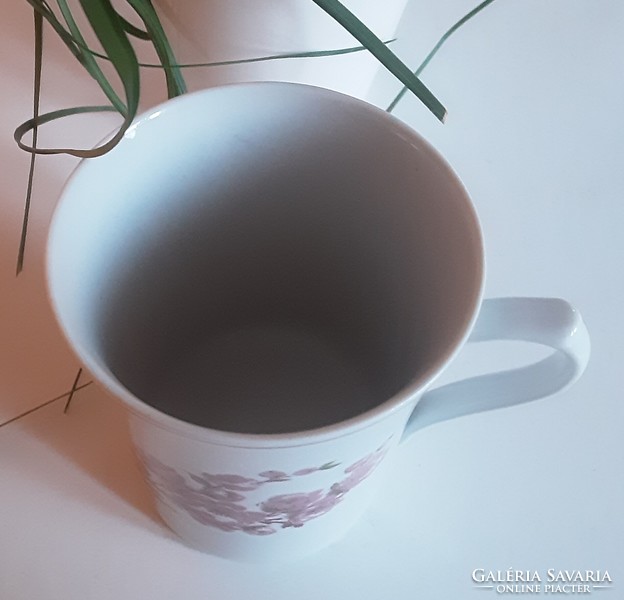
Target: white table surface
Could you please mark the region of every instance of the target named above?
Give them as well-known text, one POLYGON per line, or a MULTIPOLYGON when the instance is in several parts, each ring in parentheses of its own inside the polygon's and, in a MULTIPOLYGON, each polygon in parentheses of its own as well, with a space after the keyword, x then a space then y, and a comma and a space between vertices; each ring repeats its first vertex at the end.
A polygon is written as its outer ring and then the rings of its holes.
MULTIPOLYGON (((492 598, 497 591, 476 589, 470 574, 476 569, 538 571, 544 580, 548 569, 608 570, 613 588, 592 593, 606 600, 624 597, 624 360, 622 318, 624 239, 624 4, 619 0, 498 0, 449 41, 422 77, 450 109, 447 125, 439 125, 414 98, 405 98, 394 113, 432 140, 464 179, 482 220, 488 255, 487 296, 526 295, 565 297, 582 311, 592 338, 592 357, 586 373, 574 387, 545 400, 518 407, 460 419, 424 429, 406 443, 389 469, 387 481, 371 509, 346 539, 315 556, 287 566, 259 567, 228 562, 184 547, 160 522, 134 464, 123 410, 92 385, 79 392, 66 415, 62 399, 0 428, 0 596, 3 600, 166 599, 411 599, 492 598)), ((69 390, 79 366, 61 337, 45 297, 42 257, 48 222, 64 181, 77 161, 68 157, 46 157, 38 161, 25 270, 14 276, 29 158, 12 141, 13 128, 30 116, 32 76, 32 17, 25 1, 3 7, 0 34, 0 424, 69 390)), ((462 0, 410 3, 395 48, 415 66, 446 28, 477 3, 462 0)), ((49 34, 44 76, 44 107, 50 109, 97 99, 96 89, 49 34)), ((466 349, 447 378, 528 361, 535 353, 523 346, 493 345, 466 349)), ((115 120, 106 117, 70 126, 71 141, 92 146, 115 120)), ((369 99, 384 106, 397 86, 386 75, 379 74, 369 99)), ((45 144, 60 132, 55 127, 40 135, 45 144)))

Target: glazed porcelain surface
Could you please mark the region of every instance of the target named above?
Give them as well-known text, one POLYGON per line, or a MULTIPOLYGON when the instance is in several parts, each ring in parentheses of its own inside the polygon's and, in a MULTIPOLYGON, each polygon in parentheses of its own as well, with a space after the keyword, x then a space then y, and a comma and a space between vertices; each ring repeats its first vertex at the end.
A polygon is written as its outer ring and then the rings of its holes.
POLYGON ((412 129, 372 105, 329 90, 296 84, 258 83, 213 88, 165 103, 139 118, 117 148, 102 158, 81 164, 66 186, 52 224, 48 252, 48 274, 51 299, 68 340, 93 375, 131 410, 133 438, 164 520, 190 544, 218 555, 245 560, 291 559, 318 549, 339 538, 365 509, 381 465, 408 430, 459 415, 514 404, 551 394, 577 379, 590 356, 587 333, 578 312, 562 300, 538 298, 483 300, 484 260, 480 226, 464 186, 441 156, 412 129), (556 351, 539 364, 434 390, 417 403, 459 351, 472 331, 473 339, 518 339, 546 344, 556 351))

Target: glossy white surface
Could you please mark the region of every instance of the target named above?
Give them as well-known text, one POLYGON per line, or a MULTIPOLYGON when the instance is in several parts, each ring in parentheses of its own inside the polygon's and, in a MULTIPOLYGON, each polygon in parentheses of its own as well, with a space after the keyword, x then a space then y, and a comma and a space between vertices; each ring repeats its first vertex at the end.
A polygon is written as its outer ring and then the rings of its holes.
POLYGON ((494 409, 507 408, 526 402, 542 399, 567 388, 581 377, 587 366, 591 352, 590 337, 579 311, 562 299, 550 298, 509 297, 486 299, 482 302, 476 322, 468 340, 469 344, 480 342, 524 341, 544 346, 554 350, 547 357, 527 365, 473 376, 440 386, 435 385, 423 395, 410 418, 403 435, 403 440, 423 428, 443 421, 494 409))
MULTIPOLYGON (((253 561, 292 560, 335 541, 362 512, 387 451, 401 439, 406 420, 422 392, 460 350, 479 311, 484 275, 483 242, 474 208, 462 185, 438 153, 411 129, 369 104, 318 87, 273 82, 233 85, 201 91, 157 106, 139 118, 115 150, 97 160, 82 162, 62 192, 50 229, 46 266, 51 301, 65 335, 89 373, 133 412, 132 434, 165 521, 189 543, 217 555, 253 561)), ((546 309, 548 302, 526 302, 527 321, 537 332, 525 331, 512 311, 517 336, 553 338, 561 329, 546 309)), ((508 310, 483 310, 481 328, 499 336, 508 310)), ((510 394, 502 377, 496 395, 510 394)), ((540 371, 548 384, 553 377, 547 365, 540 371)))
MULTIPOLYGON (((496 2, 450 41, 422 77, 450 109, 446 126, 440 126, 412 99, 405 99, 395 112, 435 144, 461 175, 476 203, 484 230, 488 254, 487 296, 524 294, 566 297, 580 308, 592 337, 592 360, 577 385, 542 402, 460 419, 422 430, 400 448, 386 480, 385 493, 344 540, 315 557, 278 569, 246 567, 200 554, 179 544, 158 521, 144 486, 139 483, 123 414, 91 386, 77 395, 67 416, 62 414, 62 400, 0 430, 0 596, 11 600, 93 598, 345 598, 481 598, 495 593, 474 588, 472 570, 538 570, 545 580, 547 569, 609 569, 615 589, 598 592, 604 597, 618 597, 624 585, 624 530, 621 507, 624 503, 624 427, 621 301, 624 285, 621 275, 624 176, 620 163, 624 154, 622 5, 615 1, 558 0, 548 3, 535 0, 519 3, 496 2)), ((42 253, 47 224, 59 190, 76 161, 61 157, 40 160, 26 270, 16 281, 14 268, 28 158, 13 146, 12 129, 29 115, 27 98, 31 90, 30 13, 19 2, 7 9, 0 25, 0 71, 3 79, 0 148, 2 157, 0 243, 1 312, 0 411, 3 422, 70 389, 77 367, 55 326, 43 291, 42 253)), ((401 53, 416 64, 446 28, 474 4, 452 0, 442 3, 412 2, 403 25, 401 53)), ((44 88, 48 108, 95 100, 94 89, 50 36, 44 88)), ((535 359, 533 348, 503 344, 467 347, 447 379, 489 369, 494 362, 504 368, 535 359)), ((72 127, 72 141, 92 146, 112 125, 111 119, 72 127)), ((396 88, 381 75, 370 98, 384 105, 396 88)), ((43 134, 43 143, 52 143, 58 131, 43 134)))

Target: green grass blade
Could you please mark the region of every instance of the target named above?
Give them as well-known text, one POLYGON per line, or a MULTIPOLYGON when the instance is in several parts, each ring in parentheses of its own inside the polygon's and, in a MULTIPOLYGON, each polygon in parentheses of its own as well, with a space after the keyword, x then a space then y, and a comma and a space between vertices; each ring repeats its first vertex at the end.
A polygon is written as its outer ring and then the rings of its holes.
POLYGON ((135 26, 127 20, 121 15, 120 16, 121 22, 126 32, 130 35, 137 38, 145 41, 149 41, 151 39, 149 33, 135 26))
POLYGON ((128 125, 137 113, 140 90, 140 80, 138 62, 136 55, 119 16, 112 6, 110 0, 79 0, 86 16, 105 53, 109 57, 118 76, 123 86, 126 100, 125 110, 123 115, 128 125))
POLYGON ((67 154, 81 158, 93 158, 102 155, 111 149, 116 145, 123 135, 124 129, 121 134, 119 132, 109 141, 95 148, 90 149, 58 148, 42 148, 38 147, 34 144, 31 146, 22 141, 24 136, 31 131, 34 131, 43 125, 52 121, 75 115, 87 113, 110 112, 118 112, 115 107, 108 105, 96 106, 84 106, 61 109, 38 115, 26 121, 17 127, 14 132, 14 138, 17 144, 21 149, 33 154, 51 155, 58 154, 67 154))
POLYGON ((363 45, 398 79, 423 102, 440 121, 444 121, 446 109, 409 68, 365 25, 338 0, 312 0, 337 21, 363 45))
POLYGON ((144 24, 164 70, 166 80, 168 96, 170 98, 183 94, 187 91, 187 87, 180 70, 176 65, 177 61, 171 48, 159 18, 150 0, 127 0, 128 4, 134 9, 142 20, 144 24))
MULTIPOLYGON (((444 33, 414 73, 417 77, 421 74, 433 58, 444 44, 456 31, 495 0, 485 0, 480 4, 461 18, 444 33)), ((388 107, 386 112, 392 112, 392 111, 408 90, 408 87, 403 87, 388 107)))
POLYGON ((99 84, 101 89, 116 109, 122 114, 124 110, 124 105, 112 86, 101 70, 95 59, 95 54, 88 49, 85 41, 73 17, 66 0, 57 0, 61 12, 74 41, 83 51, 83 65, 89 73, 99 84))
MULTIPOLYGON (((34 73, 33 100, 33 120, 37 121, 39 114, 41 85, 42 69, 43 43, 43 16, 35 10, 34 15, 35 60, 34 73)), ((32 195, 36 161, 36 154, 31 152, 26 194, 16 269, 16 276, 20 274, 23 269, 32 195)), ((32 130, 32 147, 36 149, 37 145, 38 129, 36 123, 32 130)))
MULTIPOLYGON (((300 58, 318 58, 343 55, 365 51, 368 49, 363 46, 355 46, 330 50, 308 51, 292 52, 266 56, 234 60, 200 64, 180 65, 181 68, 186 67, 204 66, 209 67, 260 62, 285 59, 300 58)), ((395 42, 396 38, 382 42, 387 45, 395 42)))
POLYGON ((66 30, 62 24, 57 18, 55 14, 50 9, 47 3, 43 0, 26 0, 36 12, 40 14, 43 18, 55 31, 68 48, 81 64, 83 64, 83 51, 75 41, 70 32, 66 30))
MULTIPOLYGON (((316 58, 335 56, 367 51, 364 46, 356 46, 331 50, 309 51, 302 51, 239 59, 200 63, 186 63, 172 65, 179 69, 206 68, 237 65, 287 59, 316 58)), ((143 68, 162 69, 163 65, 159 63, 145 63, 139 62, 139 66, 143 68)), ((95 57, 105 60, 109 60, 107 56, 85 46, 86 50, 95 57)), ((396 41, 396 38, 382 42, 385 44, 390 44, 396 41)))
MULTIPOLYGON (((139 68, 137 59, 121 19, 112 6, 109 0, 79 0, 84 12, 105 53, 111 62, 123 86, 125 98, 123 103, 118 97, 112 106, 88 106, 68 108, 54 111, 41 115, 37 114, 16 128, 13 136, 19 147, 33 154, 68 154, 82 158, 98 157, 113 148, 121 139, 137 113, 140 90, 139 68), (118 111, 124 120, 122 125, 112 138, 98 147, 86 150, 73 148, 39 148, 34 144, 30 146, 23 142, 24 136, 31 131, 35 132, 39 126, 51 121, 78 114, 105 111, 118 111)), ((103 90, 111 88, 110 84, 97 65, 93 67, 93 56, 85 59, 83 63, 103 90)), ((37 2, 39 13, 44 18, 49 18, 46 2, 37 2)), ((65 12, 63 17, 68 19, 68 25, 72 30, 75 25, 70 13, 65 12)), ((70 34, 71 43, 76 44, 76 39, 70 34)), ((83 44, 83 39, 78 31, 79 43, 83 44)), ((85 56, 89 52, 79 48, 80 52, 85 56)), ((56 29, 63 26, 57 21, 56 29)))

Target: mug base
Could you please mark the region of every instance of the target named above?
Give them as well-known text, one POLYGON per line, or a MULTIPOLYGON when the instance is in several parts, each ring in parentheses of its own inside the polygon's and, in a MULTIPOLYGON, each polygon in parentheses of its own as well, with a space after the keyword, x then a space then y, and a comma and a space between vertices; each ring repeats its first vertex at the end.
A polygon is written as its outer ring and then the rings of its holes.
POLYGON ((232 561, 257 564, 282 564, 294 562, 310 556, 343 539, 356 522, 366 510, 367 504, 348 511, 338 509, 344 507, 336 507, 330 519, 306 523, 303 527, 284 529, 273 535, 262 535, 256 536, 239 532, 227 532, 195 522, 164 503, 157 501, 157 510, 165 524, 177 535, 184 544, 203 553, 209 554, 232 561))

